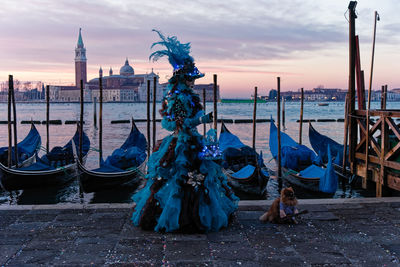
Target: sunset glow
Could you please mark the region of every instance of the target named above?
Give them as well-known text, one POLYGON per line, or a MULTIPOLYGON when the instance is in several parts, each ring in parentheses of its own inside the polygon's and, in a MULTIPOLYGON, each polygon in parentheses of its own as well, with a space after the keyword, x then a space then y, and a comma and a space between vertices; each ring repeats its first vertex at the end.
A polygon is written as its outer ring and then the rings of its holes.
MULTIPOLYGON (((127 56, 136 73, 150 72, 152 68, 159 74, 161 82, 166 82, 171 73, 171 68, 165 59, 153 63, 148 60, 151 45, 158 38, 150 29, 157 28, 167 35, 177 35, 182 42, 191 42, 193 55, 200 70, 207 75, 197 83, 211 83, 213 74, 217 74, 223 98, 251 97, 254 86, 260 87, 260 94, 266 95, 268 90, 276 87, 276 77, 280 76, 282 80, 282 90, 296 90, 301 87, 309 89, 321 84, 328 88, 346 88, 348 73, 348 23, 345 15, 349 1, 277 1, 230 1, 221 3, 213 1, 128 1, 67 1, 2 1, 0 13, 1 40, 0 45, 0 81, 6 81, 9 74, 13 74, 15 79, 41 81, 52 84, 74 84, 74 51, 80 26, 87 51, 88 80, 97 77, 100 65, 105 71, 111 67, 118 71, 127 56)), ((390 88, 400 88, 400 75, 396 74, 400 66, 400 55, 399 51, 400 33, 400 2, 393 0, 374 1, 359 1, 357 8, 356 32, 360 35, 361 63, 365 73, 366 80, 369 79, 374 11, 378 11, 382 20, 378 22, 373 88, 378 88, 383 84, 388 84, 390 88)))

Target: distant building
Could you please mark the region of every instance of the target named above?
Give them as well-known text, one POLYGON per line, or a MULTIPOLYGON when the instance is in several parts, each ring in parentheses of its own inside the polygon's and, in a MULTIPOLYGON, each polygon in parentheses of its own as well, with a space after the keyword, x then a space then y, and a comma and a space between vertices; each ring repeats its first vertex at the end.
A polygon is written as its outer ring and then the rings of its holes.
MULTIPOLYGON (((393 89, 387 91, 386 100, 389 101, 400 101, 400 89, 393 89)), ((381 90, 373 90, 371 94, 371 101, 380 101, 382 97, 382 93, 381 90)), ((366 101, 368 98, 368 91, 366 91, 365 96, 366 101)))
MULTIPOLYGON (((14 92, 15 100, 20 102, 21 101, 39 101, 44 99, 44 84, 40 81, 24 81, 14 80, 14 92)), ((0 102, 8 102, 8 81, 6 82, 0 82, 0 102)))
MULTIPOLYGON (((210 83, 212 84, 198 84, 193 86, 193 91, 200 96, 201 102, 203 102, 203 89, 205 89, 206 97, 206 102, 213 102, 214 100, 214 84, 210 83)), ((217 85, 217 101, 220 101, 220 94, 219 85, 217 85)))
POLYGON ((85 85, 87 81, 87 66, 86 49, 84 46, 81 34, 81 27, 79 30, 79 35, 78 39, 77 46, 75 49, 75 86, 79 88, 80 88, 80 83, 81 79, 83 81, 83 85, 85 85))
POLYGON ((272 100, 270 99, 276 99, 277 95, 277 90, 273 89, 272 88, 269 92, 268 99, 272 100))
MULTIPOLYGON (((135 74, 133 67, 129 65, 128 59, 126 59, 125 63, 120 69, 119 74, 113 74, 113 70, 110 68, 108 77, 103 75, 103 71, 100 67, 99 75, 103 76, 103 100, 105 102, 143 102, 147 101, 147 81, 150 81, 150 96, 152 100, 153 98, 154 77, 156 81, 156 100, 160 101, 163 95, 164 86, 159 85, 159 76, 152 71, 150 74, 135 74)), ((80 81, 83 80, 84 94, 84 100, 87 101, 99 100, 100 93, 99 78, 95 78, 87 82, 87 66, 86 49, 84 45, 80 28, 77 45, 75 49, 75 86, 64 86, 50 85, 50 101, 80 102, 80 81)))
POLYGON ((75 49, 75 86, 64 86, 50 85, 49 91, 49 95, 50 101, 57 101, 76 102, 80 102, 80 85, 81 87, 80 81, 82 80, 84 87, 87 81, 87 66, 86 49, 84 45, 81 33, 81 29, 79 29, 79 33, 77 45, 75 49))
POLYGON ((340 89, 336 88, 315 88, 310 91, 312 92, 306 91, 305 94, 305 99, 312 101, 318 101, 322 100, 331 101, 344 101, 346 97, 347 91, 347 90, 340 89))
MULTIPOLYGON (((150 74, 135 74, 133 69, 129 64, 128 59, 126 59, 125 64, 120 69, 120 73, 116 75, 113 74, 113 71, 110 67, 109 76, 103 76, 103 102, 110 102, 116 101, 121 102, 147 102, 147 82, 150 81, 150 99, 153 100, 154 77, 156 80, 156 101, 161 101, 163 94, 163 86, 159 84, 159 76, 152 71, 150 74)), ((100 96, 99 78, 94 78, 87 84, 85 88, 90 94, 89 98, 98 101, 100 96)), ((101 67, 99 71, 99 76, 103 74, 101 67)))
MULTIPOLYGON (((311 90, 305 90, 304 93, 304 100, 309 101, 344 101, 346 96, 347 90, 339 89, 315 88, 311 90)), ((289 91, 281 92, 281 97, 286 99, 284 100, 292 100, 297 101, 301 99, 301 91, 299 90, 297 91, 289 91)))

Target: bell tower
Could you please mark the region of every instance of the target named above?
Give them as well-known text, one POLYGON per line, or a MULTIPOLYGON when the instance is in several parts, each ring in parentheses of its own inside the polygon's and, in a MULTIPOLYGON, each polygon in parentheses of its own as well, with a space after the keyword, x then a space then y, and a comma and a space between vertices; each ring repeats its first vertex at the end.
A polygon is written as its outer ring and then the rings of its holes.
POLYGON ((77 46, 75 49, 75 69, 76 87, 80 88, 80 80, 83 80, 83 84, 86 84, 87 80, 87 66, 86 49, 84 46, 81 34, 81 27, 79 30, 79 35, 78 39, 77 46))

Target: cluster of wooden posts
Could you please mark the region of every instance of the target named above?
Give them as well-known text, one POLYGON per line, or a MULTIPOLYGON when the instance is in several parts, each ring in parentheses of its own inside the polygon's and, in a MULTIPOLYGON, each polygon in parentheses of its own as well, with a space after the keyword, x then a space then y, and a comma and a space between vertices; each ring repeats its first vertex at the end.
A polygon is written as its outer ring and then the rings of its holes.
POLYGON ((11 167, 12 163, 12 130, 14 133, 14 150, 15 164, 17 168, 18 166, 18 160, 17 139, 17 130, 15 100, 14 88, 13 77, 12 75, 9 75, 9 82, 8 113, 8 167, 11 167), (11 112, 13 109, 13 119, 15 123, 13 123, 13 131, 11 125, 12 123, 11 112))
MULTIPOLYGON (((151 149, 155 147, 156 143, 156 122, 160 120, 156 120, 156 80, 154 77, 153 91, 151 94, 151 81, 147 80, 147 119, 145 120, 147 124, 147 140, 149 140, 149 144, 147 148, 147 154, 150 155, 151 149), (153 99, 150 98, 152 94, 153 99), (151 104, 152 106, 152 113, 151 110, 151 104)), ((11 107, 13 107, 14 113, 14 121, 16 121, 15 100, 13 86, 13 76, 10 74, 9 87, 8 123, 9 133, 9 166, 11 163, 11 151, 12 143, 11 132, 12 134, 11 125, 14 124, 14 146, 17 147, 17 134, 16 123, 13 123, 11 116, 11 107)), ((99 162, 101 162, 103 155, 103 146, 102 142, 103 136, 103 81, 101 73, 99 79, 99 120, 98 124, 99 128, 99 145, 98 149, 99 153, 99 162)), ((80 142, 78 154, 80 162, 82 160, 83 126, 84 122, 83 118, 84 110, 84 92, 83 79, 80 82, 80 119, 76 122, 79 128, 80 136, 80 142)), ((49 87, 47 84, 46 89, 46 151, 49 152, 49 124, 51 124, 50 118, 50 96, 49 87)), ((217 107, 217 76, 215 73, 213 76, 213 127, 216 131, 217 129, 218 118, 217 107)), ((253 124, 252 145, 255 150, 256 132, 256 122, 265 120, 257 120, 256 116, 257 108, 257 100, 258 96, 257 91, 257 86, 254 89, 254 106, 252 124, 253 124)), ((280 117, 280 78, 278 76, 278 126, 280 129, 280 120, 285 124, 285 117, 284 107, 282 112, 283 118, 280 117)), ((301 140, 303 113, 303 89, 302 87, 300 126, 300 136, 299 143, 301 144, 302 140, 301 140)), ((94 101, 93 123, 94 127, 97 127, 97 118, 96 101, 94 101)), ((206 113, 206 92, 203 88, 203 101, 204 113, 206 113)), ((203 135, 206 136, 206 124, 203 124, 203 135)), ((279 138, 280 143, 280 132, 278 132, 279 138)), ((278 164, 280 169, 280 159, 278 164)), ((60 120, 58 124, 62 124, 60 120)), ((15 153, 18 151, 15 148, 15 153)))
MULTIPOLYGON (((346 166, 346 159, 349 159, 351 175, 357 175, 363 178, 362 186, 367 189, 367 181, 370 180, 376 183, 376 197, 383 197, 383 186, 400 191, 400 127, 394 122, 394 118, 400 118, 400 110, 386 110, 387 90, 387 85, 382 86, 381 95, 381 110, 370 110, 371 94, 375 45, 376 27, 376 23, 379 19, 379 15, 375 11, 374 22, 374 29, 371 68, 369 83, 368 100, 366 105, 365 101, 364 76, 360 64, 360 59, 358 41, 358 36, 355 35, 355 18, 357 17, 355 11, 356 1, 350 1, 349 8, 349 86, 345 104, 343 165, 346 166), (356 95, 356 83, 357 81, 358 105, 358 110, 355 109, 356 95), (375 121, 369 117, 376 117, 375 121), (348 149, 346 144, 349 143, 348 149)), ((278 139, 278 156, 277 160, 278 166, 278 177, 281 177, 282 172, 281 165, 281 140, 280 136, 281 120, 280 93, 280 79, 278 76, 277 81, 277 117, 278 139)), ((303 89, 302 91, 300 117, 299 142, 301 145, 303 117, 303 89)), ((343 168, 343 175, 346 176, 346 168, 343 168)), ((282 110, 282 115, 284 118, 284 110, 282 110)), ((281 181, 279 185, 281 188, 281 181)))
MULTIPOLYGON (((372 57, 367 107, 362 97, 365 93, 359 89, 359 82, 357 82, 358 104, 358 110, 355 109, 355 98, 356 72, 359 56, 357 53, 357 38, 355 34, 355 20, 357 17, 355 11, 356 1, 350 1, 349 10, 349 81, 348 104, 346 113, 348 117, 349 155, 351 173, 362 177, 363 181, 363 187, 366 188, 368 179, 376 183, 376 196, 380 197, 384 195, 383 190, 384 186, 400 191, 400 164, 399 160, 400 144, 400 130, 392 118, 400 118, 400 110, 387 110, 386 105, 387 85, 382 86, 381 106, 381 110, 370 110, 371 91, 375 43, 376 27, 376 23, 379 19, 379 15, 375 11, 374 24, 374 29, 372 57), (376 120, 371 120, 372 116, 376 120)), ((345 125, 345 139, 347 136, 347 122, 345 125)))
MULTIPOLYGON (((282 174, 281 151, 281 122, 282 120, 282 125, 284 130, 285 128, 285 115, 284 100, 282 101, 283 107, 281 112, 281 108, 280 81, 280 77, 277 77, 277 119, 276 123, 277 129, 278 148, 277 163, 277 175, 279 191, 282 189, 282 174), (282 113, 282 119, 281 119, 281 115, 282 113)), ((301 105, 300 109, 299 132, 299 144, 302 144, 302 138, 303 118, 304 96, 304 88, 301 88, 301 105)), ((255 130, 255 123, 253 127, 255 130)))
MULTIPOLYGON (((157 123, 156 114, 156 89, 157 91, 156 82, 156 77, 154 77, 153 84, 153 90, 152 94, 153 98, 152 101, 150 100, 151 90, 151 82, 149 79, 147 82, 147 121, 146 119, 147 125, 147 140, 151 139, 151 135, 150 133, 152 128, 152 141, 150 147, 150 140, 148 143, 147 151, 147 155, 150 155, 151 147, 155 149, 156 143, 156 121, 157 123), (152 104, 152 114, 150 111, 151 102, 152 104), (150 125, 152 121, 152 127, 150 125)), ((213 113, 214 121, 213 128, 217 131, 217 100, 218 102, 217 95, 217 76, 215 73, 213 76, 213 100, 214 104, 213 109, 213 113)), ((203 88, 203 102, 204 114, 206 111, 206 92, 203 88)), ((206 136, 206 123, 203 126, 203 135, 206 136)), ((99 90, 102 91, 102 88, 99 90)))
MULTIPOLYGON (((154 148, 156 143, 156 122, 158 121, 156 118, 156 92, 157 88, 156 86, 157 82, 154 76, 153 92, 151 93, 151 81, 147 80, 147 141, 148 139, 147 155, 150 155, 151 147, 154 148), (150 111, 152 102, 152 114, 150 111), (151 94, 154 98, 151 101, 151 94), (152 140, 151 137, 151 127, 152 129, 152 140)), ((8 164, 10 168, 11 166, 12 140, 14 139, 15 157, 18 161, 17 152, 17 122, 16 115, 14 91, 13 75, 9 75, 9 86, 8 109, 8 142, 9 140, 8 148, 8 164), (13 120, 11 117, 11 113, 13 110, 13 120), (14 138, 12 138, 12 132, 14 132, 14 138)), ((102 75, 100 72, 99 81, 99 158, 99 162, 101 162, 103 154, 102 142, 103 132, 103 82, 102 75)), ((80 82, 80 119, 77 123, 80 131, 79 159, 82 160, 82 149, 83 127, 84 122, 83 118, 84 110, 84 92, 83 79, 80 82)), ((50 101, 49 84, 46 88, 46 151, 49 152, 49 126, 50 122, 49 118, 50 110, 50 101)), ((215 73, 213 79, 214 83, 213 90, 214 108, 213 113, 214 121, 213 128, 217 131, 217 123, 218 119, 217 114, 217 76, 215 73)), ((93 114, 94 126, 97 127, 97 119, 96 100, 94 100, 94 110, 93 114)), ((204 113, 206 110, 206 92, 203 88, 203 99, 204 113)), ((206 124, 204 124, 204 136, 206 136, 206 124)), ((255 127, 253 137, 255 138, 255 127)), ((255 143, 255 139, 253 141, 253 148, 255 143)), ((17 161, 16 167, 18 167, 18 163, 17 161)))

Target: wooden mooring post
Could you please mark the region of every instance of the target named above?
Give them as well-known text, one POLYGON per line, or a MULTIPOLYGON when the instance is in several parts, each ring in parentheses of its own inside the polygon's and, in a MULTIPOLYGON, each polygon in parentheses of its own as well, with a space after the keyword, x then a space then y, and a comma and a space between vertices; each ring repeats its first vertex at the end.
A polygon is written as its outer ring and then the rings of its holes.
POLYGON ((286 127, 285 126, 285 99, 286 98, 282 97, 282 128, 285 132, 286 127))
POLYGON ((96 101, 96 97, 93 97, 93 124, 94 128, 97 128, 97 109, 96 105, 97 105, 96 101))
POLYGON ((150 80, 147 80, 147 144, 148 142, 147 149, 147 155, 149 158, 150 154, 151 141, 150 121, 150 80))
POLYGON ((281 122, 280 105, 280 100, 281 102, 280 95, 280 77, 277 77, 277 127, 278 147, 278 160, 277 158, 278 166, 278 173, 277 177, 278 181, 278 184, 279 194, 282 189, 282 177, 281 158, 281 136, 280 132, 281 128, 280 120, 281 122))
POLYGON ((19 164, 18 160, 18 156, 17 137, 17 123, 16 108, 16 104, 15 97, 14 86, 12 82, 12 91, 11 89, 12 95, 11 93, 12 99, 13 117, 13 129, 14 147, 14 153, 15 163, 15 167, 18 168, 18 164, 19 164))
POLYGON ((379 159, 380 159, 380 171, 379 176, 376 183, 376 197, 382 197, 382 189, 384 182, 384 177, 386 176, 386 172, 385 161, 386 161, 385 156, 386 155, 388 151, 389 137, 389 129, 387 124, 386 123, 387 117, 383 115, 383 121, 381 124, 381 151, 379 159))
POLYGON ((345 112, 344 127, 344 131, 343 152, 343 156, 342 167, 343 165, 342 173, 345 178, 347 174, 346 173, 347 152, 348 136, 349 120, 348 122, 349 100, 349 95, 347 92, 345 99, 345 112))
MULTIPOLYGON (((206 113, 206 90, 204 87, 202 91, 203 95, 203 111, 205 115, 206 113)), ((206 137, 206 123, 203 123, 203 136, 206 137)))
POLYGON ((8 167, 10 168, 12 165, 12 125, 11 110, 11 105, 13 85, 13 76, 11 75, 9 75, 9 81, 8 100, 8 167))
POLYGON ((48 84, 46 87, 46 153, 49 153, 49 129, 50 105, 50 98, 49 94, 50 88, 49 90, 50 86, 48 84))
POLYGON ((254 101, 253 118, 253 129, 252 142, 252 146, 254 150, 255 148, 256 132, 256 119, 257 103, 257 87, 255 87, 254 92, 254 101))
POLYGON ((304 99, 304 88, 301 88, 301 101, 300 114, 300 118, 299 123, 300 121, 299 130, 299 143, 301 146, 302 142, 302 136, 303 120, 303 115, 304 99))
POLYGON ((356 121, 354 116, 355 106, 355 75, 356 53, 355 30, 355 23, 356 15, 355 10, 357 3, 356 1, 350 1, 348 8, 349 20, 348 18, 349 24, 349 84, 348 88, 349 102, 348 116, 349 124, 349 154, 351 165, 351 170, 354 174, 356 171, 355 152, 357 140, 357 126, 356 121))
POLYGON ((214 74, 213 77, 213 102, 214 111, 213 109, 214 121, 214 128, 216 132, 217 130, 217 118, 218 120, 217 111, 217 100, 218 102, 217 95, 217 74, 214 74))
POLYGON ((156 140, 156 85, 157 79, 158 78, 154 77, 153 84, 153 118, 153 138, 152 145, 153 149, 155 148, 156 140))
POLYGON ((12 137, 11 124, 13 124, 13 128, 14 150, 14 159, 16 168, 18 168, 18 157, 17 136, 17 123, 16 110, 15 95, 14 90, 13 75, 9 75, 9 85, 8 106, 8 135, 9 139, 8 148, 8 167, 11 167, 13 163, 12 160, 12 137), (13 113, 13 117, 11 120, 11 107, 13 113))
POLYGON ((99 165, 100 165, 103 159, 102 154, 103 156, 102 136, 103 138, 103 124, 102 120, 103 116, 103 84, 102 75, 103 74, 99 75, 99 165))
POLYGON ((84 103, 84 99, 83 84, 83 80, 80 80, 80 114, 79 133, 79 160, 82 164, 83 160, 83 118, 84 106, 83 108, 84 103))
POLYGON ((15 163, 15 167, 18 168, 18 164, 19 164, 18 160, 18 156, 17 137, 17 123, 16 108, 16 104, 14 88, 13 83, 12 84, 12 91, 11 89, 12 94, 12 98, 13 116, 13 129, 14 147, 14 153, 15 163))
POLYGON ((386 109, 387 103, 387 93, 388 85, 385 85, 384 88, 384 94, 383 105, 383 109, 386 109))

